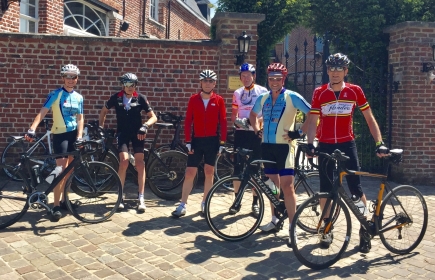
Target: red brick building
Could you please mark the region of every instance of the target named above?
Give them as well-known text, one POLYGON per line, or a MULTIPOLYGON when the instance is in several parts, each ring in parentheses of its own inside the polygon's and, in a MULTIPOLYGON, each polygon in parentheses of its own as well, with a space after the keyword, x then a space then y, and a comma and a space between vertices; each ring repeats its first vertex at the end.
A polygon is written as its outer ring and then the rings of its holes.
POLYGON ((210 30, 210 9, 208 0, 22 0, 19 2, 10 2, 7 10, 0 13, 0 32, 38 33, 77 36, 106 36, 136 38, 142 37, 150 38, 184 40, 199 39, 208 39, 210 30))

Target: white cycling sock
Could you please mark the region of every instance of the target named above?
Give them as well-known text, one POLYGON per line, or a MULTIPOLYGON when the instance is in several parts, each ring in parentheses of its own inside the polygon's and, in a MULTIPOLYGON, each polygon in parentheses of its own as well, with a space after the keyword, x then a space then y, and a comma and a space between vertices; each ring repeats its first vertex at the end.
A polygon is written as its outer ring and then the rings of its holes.
POLYGON ((277 217, 276 216, 272 216, 272 222, 275 224, 279 221, 277 217))

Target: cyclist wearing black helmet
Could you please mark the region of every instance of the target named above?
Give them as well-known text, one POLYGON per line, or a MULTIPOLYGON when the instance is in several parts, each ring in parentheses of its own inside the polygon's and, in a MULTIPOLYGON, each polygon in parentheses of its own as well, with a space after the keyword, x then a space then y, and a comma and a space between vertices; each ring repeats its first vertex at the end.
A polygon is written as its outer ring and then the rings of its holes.
MULTIPOLYGON (((52 128, 53 138, 53 147, 55 153, 65 153, 74 151, 74 143, 76 140, 81 141, 83 130, 84 121, 83 114, 83 96, 74 90, 75 85, 76 86, 80 72, 78 67, 72 64, 68 64, 61 67, 60 73, 63 81, 63 86, 49 93, 43 107, 35 118, 30 128, 25 136, 27 140, 31 141, 35 135, 35 131, 38 125, 49 111, 51 108, 53 116, 53 124, 52 128)), ((60 200, 68 174, 53 190, 54 202, 54 206, 51 213, 54 220, 59 220, 62 216, 61 209, 67 210, 65 202, 60 200)), ((74 158, 70 156, 67 158, 56 158, 56 166, 55 173, 50 174, 51 179, 61 173, 74 158)))
MULTIPOLYGON (((330 55, 326 61, 327 69, 330 82, 315 89, 313 94, 309 125, 307 136, 309 144, 314 151, 313 141, 315 136, 319 139, 318 151, 330 154, 337 148, 351 158, 347 163, 347 168, 351 170, 359 170, 359 165, 356 146, 352 126, 352 121, 354 110, 358 107, 364 116, 373 137, 376 143, 376 153, 380 157, 389 152, 382 140, 382 136, 377 123, 373 115, 362 89, 358 86, 344 81, 347 74, 350 61, 346 55, 338 53, 330 55), (317 122, 320 118, 319 126, 317 128, 317 122)), ((323 163, 325 158, 319 155, 320 192, 328 192, 332 187, 332 179, 333 167, 330 163, 325 171, 323 163)), ((351 194, 354 199, 361 199, 365 206, 367 205, 366 198, 361 187, 360 181, 360 177, 355 175, 348 175, 346 178, 351 194)), ((364 253, 370 252, 371 246, 370 237, 362 226, 360 232, 360 241, 359 250, 364 253)), ((321 237, 320 244, 321 247, 328 248, 333 241, 332 233, 321 237)), ((324 200, 320 203, 324 205, 324 200)))
MULTIPOLYGON (((256 69, 252 64, 245 63, 240 66, 239 73, 240 79, 244 86, 236 90, 233 95, 231 120, 234 124, 236 128, 234 136, 234 149, 243 148, 253 150, 252 159, 261 159, 261 139, 255 135, 254 131, 249 122, 249 115, 251 110, 254 105, 256 100, 262 92, 267 92, 266 88, 254 83, 255 79, 256 69)), ((258 199, 257 195, 254 191, 253 193, 252 214, 257 218, 259 214, 258 199)), ((237 175, 242 172, 243 164, 243 159, 237 155, 233 175, 237 175)), ((236 195, 240 186, 240 181, 234 181, 233 183, 235 195, 236 195)), ((229 210, 234 212, 234 209, 229 210)))
MULTIPOLYGON (((118 149, 120 162, 118 173, 124 187, 126 172, 129 162, 129 143, 131 142, 134 153, 135 164, 138 174, 138 206, 137 211, 144 212, 146 208, 144 201, 145 171, 144 160, 144 141, 149 127, 157 121, 157 118, 145 96, 136 92, 138 80, 137 75, 130 73, 126 73, 120 79, 122 86, 122 91, 111 96, 100 112, 99 121, 100 126, 104 127, 104 124, 108 110, 114 107, 116 111, 118 142, 118 149), (143 123, 141 112, 145 111, 148 117, 147 121, 143 123)), ((123 200, 118 209, 125 209, 123 200)))
POLYGON ((227 129, 226 110, 223 98, 215 93, 213 90, 216 84, 217 76, 215 72, 211 70, 205 70, 200 73, 200 79, 201 91, 191 96, 189 100, 186 115, 184 128, 186 145, 189 151, 186 171, 183 185, 181 202, 171 214, 175 217, 180 217, 186 215, 186 206, 188 197, 193 187, 193 182, 197 173, 197 169, 201 161, 204 160, 204 171, 205 175, 203 199, 201 205, 201 212, 204 212, 204 202, 207 195, 213 184, 214 172, 214 166, 217 154, 223 147, 225 143, 227 134, 227 129), (220 133, 217 132, 219 127, 220 133))

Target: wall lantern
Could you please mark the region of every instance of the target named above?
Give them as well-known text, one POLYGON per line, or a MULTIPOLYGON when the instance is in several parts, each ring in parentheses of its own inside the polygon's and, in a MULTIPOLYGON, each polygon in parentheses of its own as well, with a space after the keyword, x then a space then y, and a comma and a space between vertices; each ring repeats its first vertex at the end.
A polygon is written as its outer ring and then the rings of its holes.
POLYGON ((238 51, 240 54, 241 55, 236 55, 236 61, 235 65, 242 65, 244 62, 245 56, 249 51, 251 37, 245 34, 247 33, 244 31, 241 36, 240 36, 237 38, 238 42, 238 51))
POLYGON ((127 21, 123 21, 121 24, 120 29, 122 31, 126 31, 129 27, 129 23, 127 21))
MULTIPOLYGON (((422 72, 427 72, 435 70, 435 64, 427 62, 423 63, 422 62, 423 67, 422 72)), ((432 45, 432 58, 434 62, 435 60, 435 45, 432 45)))
POLYGON ((9 7, 10 4, 14 2, 18 2, 19 6, 21 1, 22 0, 2 0, 0 1, 1 7, 1 9, 3 13, 7 11, 9 7))

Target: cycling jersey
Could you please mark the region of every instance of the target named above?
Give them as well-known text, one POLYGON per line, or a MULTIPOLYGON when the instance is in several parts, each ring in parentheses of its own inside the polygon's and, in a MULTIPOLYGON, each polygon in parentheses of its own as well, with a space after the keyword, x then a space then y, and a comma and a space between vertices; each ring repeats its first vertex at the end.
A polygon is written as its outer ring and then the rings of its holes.
POLYGON ((136 134, 138 130, 142 127, 143 123, 141 114, 142 110, 148 113, 152 111, 152 109, 147 100, 145 96, 134 91, 132 95, 131 100, 127 100, 127 102, 124 102, 124 91, 120 92, 112 95, 106 103, 105 105, 108 110, 115 107, 117 120, 117 131, 126 134, 136 134))
POLYGON ((311 106, 300 94, 283 88, 275 102, 275 104, 272 103, 272 96, 271 92, 263 92, 256 101, 252 111, 258 114, 262 111, 263 119, 263 143, 270 143, 274 144, 277 143, 288 144, 288 141, 283 139, 284 129, 294 131, 295 117, 298 109, 306 115, 310 110, 311 106))
POLYGON ((62 87, 53 91, 49 93, 43 107, 49 109, 51 108, 53 115, 53 119, 52 134, 58 134, 72 131, 77 129, 77 115, 83 114, 83 99, 82 95, 75 91, 69 92, 62 87))
POLYGON ((338 99, 329 84, 322 85, 321 87, 316 88, 313 94, 311 113, 312 114, 320 115, 320 122, 317 128, 316 135, 320 142, 327 143, 341 143, 350 141, 354 139, 352 124, 353 113, 357 105, 362 112, 370 108, 365 96, 362 90, 359 86, 347 83, 343 83, 338 99))
MULTIPOLYGON (((232 108, 238 110, 238 118, 249 118, 250 113, 257 99, 262 92, 267 92, 266 88, 256 84, 254 84, 249 87, 250 88, 242 87, 236 90, 233 95, 232 108)), ((253 130, 252 126, 249 126, 250 130, 253 130)), ((241 128, 237 128, 237 130, 244 130, 241 128)))
POLYGON ((189 100, 186 115, 184 129, 186 142, 192 142, 192 123, 193 125, 193 137, 201 137, 218 136, 218 125, 220 128, 220 141, 226 141, 227 131, 226 108, 222 97, 213 92, 211 94, 207 107, 205 107, 201 95, 202 92, 192 95, 189 100))

